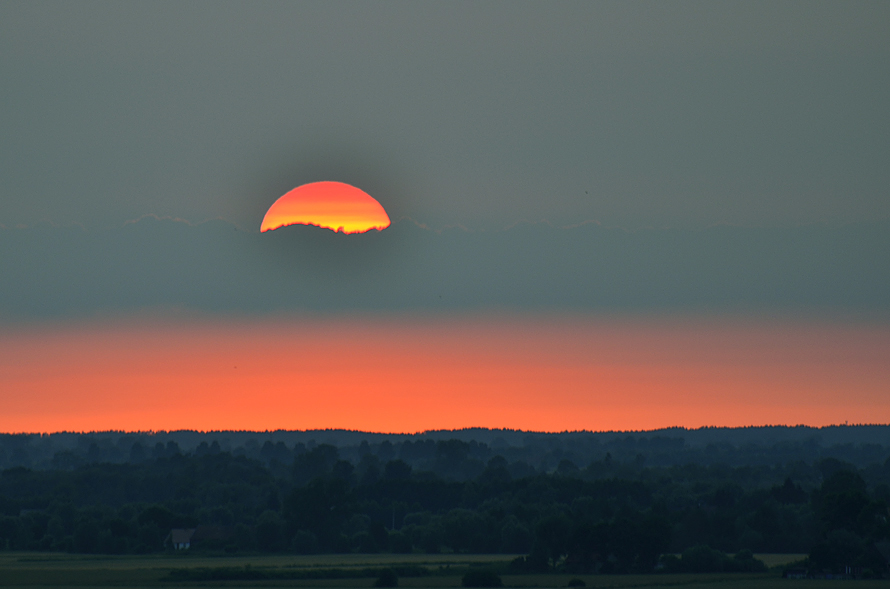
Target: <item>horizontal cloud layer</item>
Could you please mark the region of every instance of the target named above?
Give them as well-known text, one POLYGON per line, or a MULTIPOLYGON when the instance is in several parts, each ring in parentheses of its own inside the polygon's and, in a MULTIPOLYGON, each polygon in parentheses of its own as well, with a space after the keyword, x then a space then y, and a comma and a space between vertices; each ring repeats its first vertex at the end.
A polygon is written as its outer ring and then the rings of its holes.
POLYGON ((433 231, 404 219, 384 231, 348 236, 313 227, 291 226, 266 234, 244 232, 220 220, 197 224, 147 217, 112 231, 91 232, 78 227, 41 227, 0 230, 0 312, 8 319, 76 315, 154 307, 179 306, 213 312, 262 312, 298 310, 443 310, 495 308, 638 311, 827 308, 841 310, 886 311, 890 305, 890 229, 886 223, 837 227, 753 228, 718 226, 702 230, 651 229, 631 232, 590 223, 570 228, 555 227, 545 223, 523 224, 498 232, 433 231))

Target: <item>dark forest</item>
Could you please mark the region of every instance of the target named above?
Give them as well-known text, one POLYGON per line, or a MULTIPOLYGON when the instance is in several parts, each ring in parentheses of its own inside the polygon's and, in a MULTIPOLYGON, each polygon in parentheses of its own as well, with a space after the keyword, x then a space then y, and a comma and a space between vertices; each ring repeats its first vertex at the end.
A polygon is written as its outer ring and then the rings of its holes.
POLYGON ((542 434, 504 430, 463 430, 402 436, 341 431, 289 432, 191 432, 0 435, 0 549, 117 554, 175 551, 173 530, 189 530, 191 553, 276 553, 417 552, 500 553, 520 556, 511 565, 515 571, 639 572, 756 571, 764 567, 751 553, 796 553, 809 555, 802 565, 821 572, 854 569, 864 576, 885 575, 890 534, 890 428, 881 426, 672 430, 650 432, 542 434))

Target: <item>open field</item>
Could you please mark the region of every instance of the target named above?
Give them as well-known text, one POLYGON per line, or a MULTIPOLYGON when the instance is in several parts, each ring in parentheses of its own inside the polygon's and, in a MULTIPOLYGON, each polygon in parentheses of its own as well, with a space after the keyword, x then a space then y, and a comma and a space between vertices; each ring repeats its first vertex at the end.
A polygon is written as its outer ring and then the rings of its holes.
MULTIPOLYGON (((430 570, 431 575, 399 578, 399 586, 413 588, 443 588, 460 587, 461 576, 470 564, 489 564, 501 567, 513 557, 506 555, 426 555, 357 554, 341 555, 216 557, 192 555, 96 556, 38 553, 9 552, 0 554, 0 588, 77 587, 82 589, 99 588, 149 588, 182 589, 204 587, 245 588, 249 587, 358 588, 372 587, 374 575, 348 578, 311 579, 307 578, 177 582, 168 580, 171 570, 234 569, 298 575, 333 569, 362 576, 363 569, 375 569, 386 566, 424 567, 430 570)), ((807 587, 815 583, 822 587, 848 583, 841 581, 784 581, 775 573, 758 574, 636 575, 568 575, 564 574, 502 575, 506 587, 529 588, 565 587, 571 578, 582 578, 588 588, 639 588, 656 589, 660 588, 731 589, 749 587, 768 589, 777 588, 807 587)), ((772 565, 795 560, 800 555, 760 555, 772 565)), ((887 581, 859 581, 857 587, 887 587, 887 581)))
POLYGON ((368 578, 256 580, 247 581, 189 582, 179 584, 165 580, 171 571, 185 569, 241 569, 248 567, 256 571, 276 573, 301 572, 336 569, 346 571, 403 566, 422 567, 432 570, 434 575, 400 579, 401 586, 448 587, 460 586, 460 577, 470 564, 503 564, 516 557, 509 555, 408 554, 404 555, 376 554, 222 556, 218 557, 189 554, 132 556, 78 555, 55 553, 0 552, 0 587, 162 587, 166 588, 219 586, 228 587, 273 587, 288 586, 311 587, 369 587, 374 581, 373 575, 368 578))
POLYGON ((248 565, 258 568, 357 568, 402 565, 416 565, 433 567, 446 566, 467 566, 471 564, 508 562, 518 556, 501 554, 489 555, 465 554, 352 554, 213 556, 190 554, 130 555, 120 556, 35 552, 0 552, 0 569, 33 567, 44 569, 69 570, 94 570, 98 569, 129 570, 140 568, 165 571, 175 568, 226 567, 241 567, 248 565))

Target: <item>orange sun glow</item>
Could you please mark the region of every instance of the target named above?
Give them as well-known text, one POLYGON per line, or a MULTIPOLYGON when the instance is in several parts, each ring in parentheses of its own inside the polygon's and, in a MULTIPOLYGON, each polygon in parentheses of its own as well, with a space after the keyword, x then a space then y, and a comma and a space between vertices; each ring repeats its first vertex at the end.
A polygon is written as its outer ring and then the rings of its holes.
POLYGON ((373 229, 382 230, 390 225, 390 219, 380 203, 364 191, 345 183, 328 181, 305 184, 293 189, 276 200, 266 213, 261 225, 261 232, 274 230, 284 226, 298 224, 313 225, 344 233, 362 233, 373 229))

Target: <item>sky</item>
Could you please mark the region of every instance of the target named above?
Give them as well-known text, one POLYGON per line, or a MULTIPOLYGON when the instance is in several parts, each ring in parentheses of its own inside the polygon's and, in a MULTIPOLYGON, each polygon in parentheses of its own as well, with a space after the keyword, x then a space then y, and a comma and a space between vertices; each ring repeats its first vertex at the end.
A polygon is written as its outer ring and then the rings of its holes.
POLYGON ((28 2, 0 4, 0 360, 0 431, 325 428, 403 431, 480 426, 552 431, 722 425, 890 423, 890 129, 890 6, 885 2, 449 2, 236 2, 28 2), (348 235, 298 225, 260 234, 260 224, 271 203, 296 186, 321 180, 351 183, 379 200, 394 223, 382 232, 348 235))

